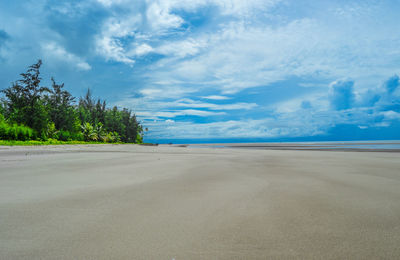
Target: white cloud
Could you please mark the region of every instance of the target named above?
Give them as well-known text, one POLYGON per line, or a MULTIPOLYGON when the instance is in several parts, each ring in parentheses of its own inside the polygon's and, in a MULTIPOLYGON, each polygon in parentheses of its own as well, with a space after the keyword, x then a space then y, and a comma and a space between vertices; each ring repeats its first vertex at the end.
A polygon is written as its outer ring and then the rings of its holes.
POLYGON ((147 0, 148 3, 156 4, 165 12, 169 12, 176 9, 181 10, 192 11, 200 7, 207 6, 214 6, 218 7, 222 15, 231 15, 237 17, 247 17, 251 16, 255 12, 266 12, 270 8, 282 1, 280 0, 249 0, 245 1, 241 0, 161 0, 147 0))
POLYGON ((134 31, 136 30, 141 22, 142 16, 136 13, 134 14, 127 15, 120 17, 112 17, 106 20, 102 26, 102 30, 100 34, 96 38, 96 49, 97 53, 109 60, 125 63, 131 65, 136 61, 132 58, 134 55, 144 51, 144 46, 135 51, 128 49, 127 44, 123 44, 123 39, 130 37, 135 35, 134 31))
POLYGON ((304 104, 307 104, 312 107, 312 111, 325 111, 329 110, 330 106, 329 100, 327 98, 326 92, 317 92, 319 93, 308 94, 300 96, 287 100, 279 102, 275 104, 270 105, 270 109, 271 108, 278 114, 295 113, 304 108, 304 104))
POLYGON ((218 95, 209 95, 211 96, 206 96, 200 97, 204 99, 215 100, 226 100, 230 99, 230 97, 218 95))
POLYGON ((140 56, 153 51, 162 54, 179 58, 196 55, 200 50, 206 46, 206 39, 192 38, 181 39, 177 41, 166 42, 160 45, 156 48, 151 47, 148 43, 139 41, 157 40, 158 37, 167 34, 174 33, 174 29, 179 29, 186 21, 173 11, 180 10, 193 11, 200 7, 207 6, 214 6, 218 7, 221 15, 231 15, 235 17, 249 16, 253 12, 262 12, 281 1, 277 0, 253 0, 249 1, 229 0, 165 0, 161 1, 155 0, 147 0, 139 5, 136 1, 122 0, 96 0, 106 7, 119 6, 124 8, 124 14, 116 13, 104 22, 101 33, 97 37, 97 52, 107 59, 130 64, 134 63, 133 56, 140 56), (121 40, 136 33, 135 39, 129 41, 134 41, 136 45, 132 50, 127 44, 122 44, 121 40), (138 12, 143 6, 144 12, 138 12))
POLYGON ((142 17, 142 15, 138 13, 133 13, 135 14, 126 15, 124 16, 112 17, 106 20, 103 26, 102 34, 109 37, 121 37, 132 36, 134 35, 134 31, 139 27, 142 17))
POLYGON ((97 2, 98 2, 104 5, 104 6, 109 7, 113 5, 129 4, 133 1, 129 0, 97 0, 97 2))
POLYGON ((113 104, 115 105, 134 109, 140 107, 140 110, 135 113, 142 119, 152 119, 160 117, 172 117, 188 115, 200 116, 204 117, 207 116, 226 115, 226 111, 237 110, 250 110, 256 108, 258 104, 252 103, 243 103, 245 102, 226 104, 216 104, 196 101, 186 98, 170 101, 165 101, 161 98, 153 98, 160 95, 161 91, 154 89, 147 89, 140 92, 145 96, 137 98, 128 98, 113 104), (181 110, 176 108, 188 108, 181 110), (200 110, 202 109, 208 109, 206 110, 200 110))
MULTIPOLYGON (((330 129, 338 125, 353 125, 362 130, 372 127, 389 127, 395 122, 400 122, 400 111, 394 106, 394 110, 386 108, 400 103, 396 91, 398 87, 398 76, 393 76, 382 85, 384 92, 378 87, 377 92, 391 102, 376 103, 374 107, 364 106, 346 106, 346 109, 335 109, 338 107, 331 107, 332 97, 328 90, 333 87, 339 87, 339 103, 342 107, 342 87, 345 87, 344 99, 352 95, 354 81, 336 81, 329 85, 325 86, 326 91, 294 98, 274 105, 274 109, 263 119, 252 119, 230 120, 208 123, 184 122, 178 121, 171 125, 166 125, 162 122, 153 123, 145 121, 145 125, 152 129, 147 137, 156 139, 165 137, 172 138, 230 138, 261 137, 266 138, 311 136, 328 134, 330 129)), ((191 99, 185 98, 171 102, 156 102, 155 107, 183 106, 212 109, 235 109, 234 105, 245 107, 245 103, 229 104, 230 108, 213 104, 195 101, 191 99)))
POLYGON ((68 52, 61 46, 54 42, 49 42, 44 44, 40 47, 42 47, 43 55, 49 60, 61 60, 71 64, 80 70, 89 70, 92 68, 91 67, 86 61, 79 57, 73 54, 68 52))
POLYGON ((125 54, 125 51, 122 45, 118 39, 114 39, 110 37, 108 37, 104 36, 96 40, 96 49, 98 53, 104 56, 108 60, 112 60, 132 65, 136 62, 125 54))
POLYGON ((145 55, 154 51, 154 49, 149 45, 145 43, 142 44, 137 46, 136 46, 130 51, 128 53, 129 56, 141 56, 145 55))
POLYGON ((137 111, 136 114, 139 118, 140 117, 147 119, 160 118, 158 117, 173 118, 179 116, 195 116, 204 117, 211 116, 224 115, 227 113, 223 112, 214 112, 201 110, 189 109, 184 109, 186 110, 165 111, 157 111, 153 112, 147 111, 137 111))
MULTIPOLYGON (((316 56, 322 52, 326 53, 326 49, 319 51, 316 47, 321 42, 310 42, 314 37, 310 33, 316 30, 316 22, 307 19, 293 22, 285 26, 275 29, 263 26, 259 27, 249 26, 239 22, 233 22, 213 34, 202 34, 193 39, 181 41, 182 46, 189 43, 191 52, 187 52, 184 48, 167 48, 168 43, 158 48, 163 51, 172 55, 158 62, 158 66, 153 66, 150 72, 153 78, 168 78, 172 80, 179 78, 184 81, 200 82, 217 87, 224 93, 233 94, 246 88, 267 85, 278 80, 283 79, 289 75, 296 75, 300 76, 314 73, 317 68, 322 69, 328 67, 319 61, 316 56), (177 59, 188 55, 190 58, 177 59), (178 50, 175 52, 164 50, 178 50), (206 50, 202 46, 207 46, 206 50)), ((179 46, 179 42, 174 42, 172 46, 179 46)))
POLYGON ((192 56, 198 54, 200 50, 206 47, 207 45, 206 39, 196 39, 190 38, 182 41, 168 42, 158 47, 155 51, 156 53, 172 56, 178 58, 183 58, 188 56, 192 56))
POLYGON ((172 28, 176 28, 180 26, 183 22, 184 20, 180 17, 176 15, 170 13, 170 11, 169 6, 161 1, 160 3, 156 2, 151 3, 148 8, 146 12, 146 15, 150 25, 152 29, 157 31, 160 30, 164 30, 172 28))
POLYGON ((400 118, 400 113, 396 112, 392 110, 388 111, 386 111, 379 113, 383 115, 386 120, 399 120, 400 118))
POLYGON ((173 87, 169 86, 167 87, 153 87, 142 89, 138 92, 147 100, 153 100, 158 99, 156 100, 164 99, 179 98, 197 91, 198 90, 194 88, 184 87, 173 87))
POLYGON ((152 130, 147 136, 147 138, 160 138, 167 137, 172 139, 175 138, 228 138, 261 137, 272 138, 286 136, 295 136, 314 135, 321 134, 321 132, 316 125, 305 127, 297 121, 288 125, 271 118, 259 120, 231 120, 200 124, 191 122, 175 122, 172 126, 158 121, 154 123, 148 122, 145 124, 152 130))
POLYGON ((226 104, 218 104, 208 103, 197 101, 196 101, 186 98, 187 99, 182 99, 171 102, 165 103, 166 105, 171 106, 181 107, 200 108, 206 108, 212 110, 249 110, 253 109, 258 106, 257 105, 256 103, 243 103, 245 102, 226 104))
MULTIPOLYGON (((397 68, 398 56, 392 51, 397 50, 396 44, 400 39, 394 31, 400 33, 399 29, 393 27, 389 30, 386 24, 374 29, 380 33, 373 35, 364 28, 360 30, 360 25, 349 22, 343 27, 340 19, 327 11, 325 17, 318 16, 285 21, 272 26, 267 23, 259 22, 248 23, 241 20, 235 20, 229 23, 222 23, 213 31, 201 32, 194 34, 189 33, 171 41, 164 41, 162 45, 154 48, 156 52, 166 55, 166 57, 150 68, 149 74, 157 80, 167 78, 172 81, 176 79, 198 83, 203 83, 218 89, 226 94, 234 94, 244 89, 253 87, 262 86, 293 76, 299 77, 336 78, 351 76, 359 82, 371 73, 370 67, 374 67, 374 74, 366 80, 362 87, 367 88, 376 83, 380 79, 397 68)), ((221 1, 220 6, 237 6, 231 10, 247 5, 246 1, 239 3, 235 1, 221 1)), ((257 1, 250 1, 250 6, 257 6, 257 1)))

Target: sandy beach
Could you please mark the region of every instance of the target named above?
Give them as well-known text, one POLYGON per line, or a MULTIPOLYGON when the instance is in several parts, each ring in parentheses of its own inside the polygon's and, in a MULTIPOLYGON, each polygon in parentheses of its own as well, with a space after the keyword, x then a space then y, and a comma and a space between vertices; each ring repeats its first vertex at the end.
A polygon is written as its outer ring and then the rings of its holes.
POLYGON ((400 254, 400 153, 390 152, 296 151, 292 150, 226 149, 125 145, 77 145, 79 146, 0 147, 0 259, 295 259, 399 259, 400 254))

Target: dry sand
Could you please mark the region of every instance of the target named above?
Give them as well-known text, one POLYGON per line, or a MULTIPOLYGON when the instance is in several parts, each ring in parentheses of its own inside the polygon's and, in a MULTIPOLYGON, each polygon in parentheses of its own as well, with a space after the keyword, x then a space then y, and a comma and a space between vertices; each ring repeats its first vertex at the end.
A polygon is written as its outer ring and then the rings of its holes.
POLYGON ((400 153, 292 151, 163 147, 144 147, 132 145, 97 145, 91 146, 25 147, 0 147, 0 259, 293 259, 400 259, 400 153))

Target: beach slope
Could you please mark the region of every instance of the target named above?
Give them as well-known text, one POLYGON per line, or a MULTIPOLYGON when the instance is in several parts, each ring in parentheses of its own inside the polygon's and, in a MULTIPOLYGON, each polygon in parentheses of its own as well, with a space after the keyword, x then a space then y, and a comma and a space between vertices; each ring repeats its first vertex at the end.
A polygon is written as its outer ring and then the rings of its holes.
POLYGON ((80 145, 45 147, 0 147, 0 259, 282 259, 291 258, 314 259, 394 259, 400 257, 400 153, 349 152, 331 151, 294 151, 166 147, 146 147, 134 145, 80 145))

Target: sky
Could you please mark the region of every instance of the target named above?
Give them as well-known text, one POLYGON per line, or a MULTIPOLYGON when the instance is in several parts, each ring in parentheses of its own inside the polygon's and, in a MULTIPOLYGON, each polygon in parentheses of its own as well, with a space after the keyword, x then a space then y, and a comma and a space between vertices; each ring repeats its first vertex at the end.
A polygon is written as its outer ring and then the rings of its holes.
POLYGON ((14 0, 0 2, 0 88, 9 87, 27 67, 39 59, 43 59, 42 75, 48 85, 51 75, 75 96, 83 96, 89 87, 95 96, 107 100, 109 106, 129 107, 149 131, 145 133, 145 140, 156 142, 184 139, 215 140, 391 140, 400 138, 400 28, 398 19, 400 0, 366 0, 360 1, 326 0, 110 0, 14 0))

